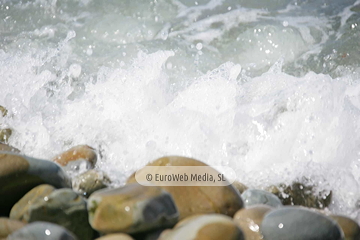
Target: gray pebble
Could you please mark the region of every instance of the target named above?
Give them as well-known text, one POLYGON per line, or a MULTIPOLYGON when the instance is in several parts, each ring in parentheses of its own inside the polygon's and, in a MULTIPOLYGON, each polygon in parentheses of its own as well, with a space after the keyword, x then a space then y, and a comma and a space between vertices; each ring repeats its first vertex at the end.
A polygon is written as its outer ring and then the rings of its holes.
POLYGON ((7 240, 77 240, 77 238, 70 232, 64 228, 58 225, 46 222, 36 222, 29 224, 8 236, 7 240))
POLYGON ((343 240, 343 234, 337 223, 333 220, 322 214, 302 207, 284 207, 272 211, 265 215, 260 228, 265 240, 343 240))
POLYGON ((264 204, 273 207, 278 207, 282 206, 282 204, 279 198, 273 194, 266 191, 261 190, 257 189, 246 189, 241 195, 242 198, 244 202, 245 207, 248 207, 254 205, 260 204, 264 204))

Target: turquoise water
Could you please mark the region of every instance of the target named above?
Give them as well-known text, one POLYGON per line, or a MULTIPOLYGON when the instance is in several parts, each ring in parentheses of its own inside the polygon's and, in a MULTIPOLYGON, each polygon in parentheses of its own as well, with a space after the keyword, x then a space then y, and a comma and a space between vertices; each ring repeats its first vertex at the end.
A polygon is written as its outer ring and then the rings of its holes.
POLYGON ((50 1, 0 1, 0 104, 9 108, 10 117, 0 119, 1 124, 15 129, 9 143, 23 150, 25 154, 41 158, 50 158, 69 147, 79 144, 88 144, 99 150, 99 168, 107 172, 117 185, 122 185, 128 175, 151 160, 166 155, 180 155, 197 158, 209 164, 229 166, 237 171, 239 180, 252 187, 265 187, 273 183, 288 182, 305 177, 322 189, 333 190, 332 211, 347 214, 360 220, 360 212, 358 208, 360 175, 360 43, 360 1, 350 0, 297 0, 250 1, 246 0, 207 0, 195 1, 179 0, 147 1, 143 0, 103 1, 80 0, 50 1))

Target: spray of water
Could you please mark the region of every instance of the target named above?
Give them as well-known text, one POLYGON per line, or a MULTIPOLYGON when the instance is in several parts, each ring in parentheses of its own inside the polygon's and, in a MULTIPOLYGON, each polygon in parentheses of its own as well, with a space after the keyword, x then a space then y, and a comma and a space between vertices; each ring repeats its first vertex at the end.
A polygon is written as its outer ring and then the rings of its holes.
POLYGON ((360 219, 357 203, 359 198, 360 166, 360 110, 359 59, 357 53, 358 20, 357 1, 332 1, 326 6, 294 1, 235 1, 227 0, 197 1, 125 1, 119 2, 79 1, 38 1, 32 2, 19 2, 1 1, 0 46, 0 103, 9 109, 8 117, 0 118, 1 124, 15 129, 9 143, 23 150, 25 154, 41 158, 50 158, 73 145, 88 144, 98 149, 100 158, 97 167, 108 173, 116 185, 121 185, 131 173, 151 160, 166 155, 180 155, 197 158, 209 164, 229 166, 236 170, 238 179, 250 186, 262 188, 275 183, 289 183, 295 179, 308 178, 321 189, 333 190, 332 210, 360 219))

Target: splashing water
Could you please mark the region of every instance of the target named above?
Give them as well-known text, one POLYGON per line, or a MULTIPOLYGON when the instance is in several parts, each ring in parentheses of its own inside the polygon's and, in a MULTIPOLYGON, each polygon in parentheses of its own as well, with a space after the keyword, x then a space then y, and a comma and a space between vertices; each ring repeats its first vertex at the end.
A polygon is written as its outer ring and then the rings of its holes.
POLYGON ((276 183, 289 183, 295 179, 308 178, 320 188, 333 190, 332 211, 350 215, 360 221, 360 212, 358 208, 360 175, 360 47, 359 43, 360 1, 346 0, 299 1, 295 0, 254 1, 242 0, 206 0, 102 1, 86 0, 44 1, 14 1, 0 0, 0 103, 9 109, 9 117, 0 119, 1 123, 15 129, 9 143, 23 150, 25 154, 41 158, 50 158, 73 145, 88 144, 98 149, 101 157, 97 166, 108 173, 116 184, 123 184, 127 176, 151 160, 166 155, 182 155, 196 158, 209 164, 229 166, 236 170, 239 180, 252 187, 263 187, 276 183))

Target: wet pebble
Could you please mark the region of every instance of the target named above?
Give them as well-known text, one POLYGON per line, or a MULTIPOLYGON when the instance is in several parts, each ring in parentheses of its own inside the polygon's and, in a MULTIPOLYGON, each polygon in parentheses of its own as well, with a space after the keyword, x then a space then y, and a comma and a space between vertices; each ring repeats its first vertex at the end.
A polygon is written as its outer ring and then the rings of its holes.
POLYGON ((339 215, 329 215, 329 217, 335 220, 338 224, 342 230, 344 234, 345 240, 360 240, 360 228, 357 222, 350 218, 345 216, 339 215))
POLYGON ((93 235, 94 233, 88 221, 88 215, 86 205, 86 201, 80 196, 69 188, 57 189, 59 190, 53 189, 48 185, 42 185, 34 189, 24 196, 13 208, 10 216, 27 222, 44 221, 55 223, 64 227, 76 235, 79 239, 88 240, 93 239, 93 235))
POLYGON ((92 227, 98 231, 104 233, 112 233, 116 232, 135 233, 165 226, 172 226, 178 221, 178 212, 171 196, 169 193, 159 187, 153 186, 143 186, 136 183, 128 184, 122 187, 114 189, 106 189, 97 191, 90 196, 88 200, 89 221, 92 227))
POLYGON ((249 207, 239 210, 234 216, 234 221, 242 230, 245 236, 245 240, 261 240, 264 238, 263 237, 260 231, 260 226, 265 215, 265 214, 274 209, 267 205, 253 205, 249 207))
POLYGON ((97 160, 97 156, 95 151, 96 150, 91 147, 87 145, 80 145, 73 147, 66 151, 60 154, 53 158, 53 161, 63 166, 67 165, 71 162, 79 160, 83 160, 87 161, 93 168, 95 165, 97 160))
POLYGON ((263 204, 268 205, 272 207, 279 207, 283 206, 279 198, 273 194, 266 191, 261 190, 257 189, 246 189, 241 195, 242 198, 246 207, 253 206, 251 205, 263 204))
POLYGON ((113 234, 109 234, 99 238, 95 239, 96 240, 135 240, 132 237, 127 234, 121 233, 115 233, 113 234))
POLYGON ((87 240, 91 240, 93 236, 94 232, 90 225, 88 221, 88 214, 86 206, 86 201, 80 196, 72 190, 67 188, 66 188, 56 190, 48 195, 42 199, 40 199, 29 208, 29 222, 40 221, 47 221, 51 222, 56 223, 66 228, 72 232, 80 239, 87 240))
POLYGON ((28 221, 29 217, 28 215, 29 213, 29 207, 31 207, 33 203, 37 201, 42 199, 54 191, 56 189, 52 186, 47 184, 43 184, 34 188, 24 195, 12 208, 10 214, 10 218, 13 219, 28 221))
POLYGON ((14 232, 10 235, 8 236, 7 240, 77 240, 77 238, 70 232, 64 228, 58 225, 52 223, 46 222, 36 222, 27 225, 24 227, 14 232))
MULTIPOLYGON (((180 214, 180 220, 195 214, 212 213, 221 213, 232 217, 235 213, 235 212, 243 207, 243 202, 239 192, 231 185, 226 186, 218 186, 214 187, 210 186, 160 186, 170 193, 173 197, 180 214)), ((170 156, 157 159, 146 166, 209 166, 204 163, 195 159, 176 156, 170 156)), ((160 169, 152 174, 166 174, 166 168, 158 168, 160 169)), ((134 175, 128 179, 128 182, 136 182, 134 175)))
POLYGON ((265 240, 326 240, 343 240, 343 232, 335 221, 324 215, 314 211, 301 207, 283 207, 271 211, 265 215, 260 228, 265 240))
POLYGON ((8 218, 0 218, 0 239, 5 238, 12 233, 26 225, 26 223, 17 220, 13 220, 8 218))
POLYGON ((241 195, 246 189, 247 191, 248 187, 242 183, 238 181, 234 181, 232 184, 234 188, 238 190, 241 195))
POLYGON ((178 223, 173 229, 169 230, 165 230, 160 236, 159 240, 174 240, 181 239, 204 240, 202 239, 211 240, 245 240, 242 230, 234 223, 230 217, 220 214, 205 214, 203 215, 199 215, 193 216, 186 218, 178 223))
POLYGON ((73 190, 87 197, 97 190, 99 190, 107 187, 111 182, 108 176, 103 172, 101 172, 97 170, 92 169, 75 177, 72 182, 73 190))
POLYGON ((21 197, 33 188, 38 185, 46 183, 58 188, 65 187, 71 187, 71 182, 66 173, 62 170, 60 166, 50 161, 33 158, 26 156, 8 152, 0 152, 0 196, 1 194, 0 203, 0 215, 8 215, 11 208, 21 197))

